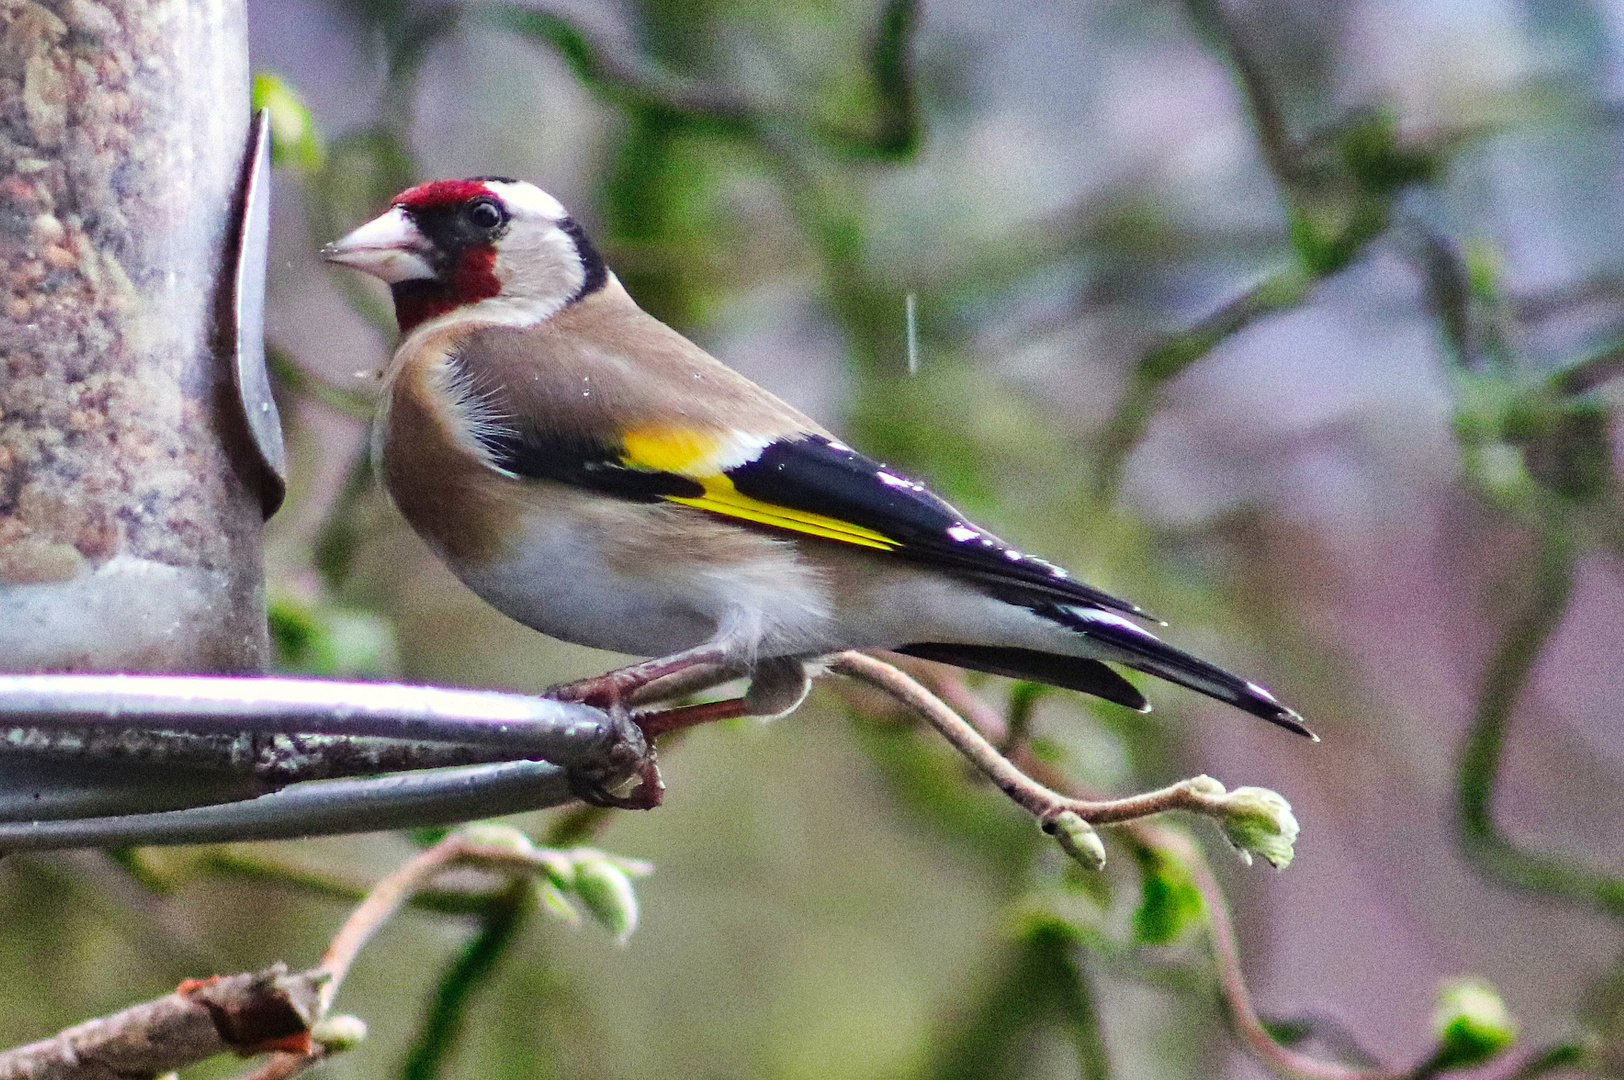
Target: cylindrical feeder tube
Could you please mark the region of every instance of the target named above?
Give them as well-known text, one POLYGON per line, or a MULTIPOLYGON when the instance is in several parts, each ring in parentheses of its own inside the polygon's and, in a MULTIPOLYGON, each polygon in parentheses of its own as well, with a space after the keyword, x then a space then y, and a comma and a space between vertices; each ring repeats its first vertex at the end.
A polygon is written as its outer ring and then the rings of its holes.
POLYGON ((244 0, 8 0, 0 6, 0 671, 257 671, 267 655, 260 542, 261 504, 231 378, 230 297, 235 196, 250 121, 244 0))

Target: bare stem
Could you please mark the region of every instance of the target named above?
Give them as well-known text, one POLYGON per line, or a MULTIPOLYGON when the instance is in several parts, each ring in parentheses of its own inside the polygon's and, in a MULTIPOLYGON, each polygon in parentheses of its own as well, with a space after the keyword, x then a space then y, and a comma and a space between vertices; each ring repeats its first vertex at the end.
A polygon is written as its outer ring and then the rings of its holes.
MULTIPOLYGON (((1096 823, 1121 822, 1139 843, 1167 852, 1187 865, 1207 907, 1209 934, 1221 989, 1238 1035, 1260 1061, 1287 1080, 1394 1080, 1404 1074, 1385 1069, 1360 1069, 1322 1061, 1299 1053, 1274 1041, 1256 1012, 1245 979, 1231 917, 1222 892, 1200 848, 1185 833, 1141 819, 1143 814, 1127 812, 1156 802, 1181 786, 1177 785, 1150 795, 1108 802, 1069 798, 1072 807, 1109 807, 1121 816, 1093 818, 1079 810, 1084 818, 1096 823)), ((933 688, 965 715, 984 739, 1002 738, 1008 726, 1002 716, 974 693, 955 672, 932 680, 933 688)), ((1051 766, 1022 753, 1022 765, 1048 778, 1054 787, 1076 794, 1076 786, 1051 766)))
POLYGON ((1222 0, 1186 0, 1186 7, 1193 20, 1212 37, 1229 58, 1256 128, 1259 146, 1266 164, 1289 199, 1300 180, 1296 149, 1291 138, 1283 109, 1268 80, 1261 64, 1230 17, 1222 0))
POLYGON ((1500 883, 1593 906, 1616 919, 1624 919, 1624 880, 1595 872, 1569 860, 1522 848, 1505 835, 1494 820, 1493 803, 1510 720, 1538 661, 1565 614, 1572 587, 1576 554, 1572 538, 1557 523, 1542 526, 1533 571, 1533 588, 1523 612, 1506 632, 1488 667, 1478 697, 1471 726, 1460 751, 1457 781, 1457 826, 1462 852, 1480 873, 1500 883))
POLYGON ((1128 386, 1102 433, 1095 495, 1103 502, 1114 497, 1128 455, 1137 446, 1161 400, 1163 388, 1222 342, 1261 318, 1299 305, 1316 278, 1296 265, 1275 274, 1231 300, 1187 329, 1166 338, 1140 356, 1128 386))
POLYGON ((87 1021, 43 1041, 0 1052, 0 1080, 104 1080, 124 1076, 150 1076, 172 1071, 228 1051, 251 1053, 304 1043, 319 997, 317 972, 290 974, 283 965, 261 971, 186 982, 175 992, 104 1017, 87 1021))
POLYGON ((1589 392, 1624 374, 1624 342, 1617 342, 1561 370, 1551 379, 1559 392, 1569 395, 1577 395, 1589 392))
POLYGON ((442 871, 454 865, 473 865, 493 871, 534 875, 545 871, 550 863, 545 855, 528 853, 513 848, 472 842, 461 834, 454 833, 407 861, 379 882, 350 916, 331 941, 317 969, 328 976, 321 993, 321 1015, 325 1015, 359 952, 384 924, 413 894, 426 886, 442 871))
POLYGON ((1289 1080, 1395 1080, 1408 1074, 1384 1068, 1359 1068, 1328 1062, 1300 1053, 1275 1041, 1256 1012, 1245 978, 1232 919, 1225 897, 1202 852, 1189 838, 1177 831, 1144 823, 1136 828, 1136 836, 1151 846, 1171 853, 1186 866, 1206 905, 1209 938, 1221 988, 1234 1028, 1251 1053, 1274 1073, 1289 1080))
POLYGON ((829 669, 874 686, 921 715, 1013 801, 1043 823, 1068 810, 1091 824, 1121 823, 1173 810, 1184 810, 1216 817, 1223 811, 1222 787, 1206 777, 1191 778, 1150 793, 1120 799, 1090 800, 1067 797, 1027 775, 978 730, 922 684, 895 666, 864 654, 847 651, 829 658, 829 669))

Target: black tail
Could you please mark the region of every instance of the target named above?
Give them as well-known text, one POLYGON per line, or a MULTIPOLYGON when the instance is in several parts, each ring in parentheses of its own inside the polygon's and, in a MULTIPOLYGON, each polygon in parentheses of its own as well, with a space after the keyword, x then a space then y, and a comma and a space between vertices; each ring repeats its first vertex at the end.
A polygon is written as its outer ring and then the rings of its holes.
POLYGON ((1150 712, 1150 706, 1144 697, 1134 686, 1103 663, 1095 660, 1046 653, 1021 648, 935 643, 921 643, 904 646, 893 651, 921 658, 1006 677, 1029 680, 1087 693, 1141 712, 1150 712))
POLYGON ((1168 644, 1122 617, 1100 609, 1046 605, 1038 612, 1117 652, 1111 659, 1225 702, 1241 710, 1317 741, 1318 737, 1303 724, 1300 715, 1277 700, 1268 690, 1168 644))

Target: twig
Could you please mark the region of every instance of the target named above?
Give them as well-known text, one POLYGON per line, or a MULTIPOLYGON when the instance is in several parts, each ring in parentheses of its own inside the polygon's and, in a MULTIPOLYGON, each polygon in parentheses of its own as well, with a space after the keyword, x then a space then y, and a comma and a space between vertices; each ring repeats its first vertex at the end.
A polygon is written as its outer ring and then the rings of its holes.
POLYGON ((1580 1043, 1560 1043, 1528 1051, 1501 1080, 1532 1080, 1555 1070, 1584 1063, 1588 1053, 1587 1048, 1580 1043))
POLYGON ((1266 164, 1288 200, 1293 198, 1300 179, 1296 148, 1292 142, 1282 108, 1259 62, 1245 42, 1224 7, 1222 0, 1186 0, 1185 6, 1193 22, 1225 52, 1231 62, 1257 130, 1259 145, 1266 164))
MULTIPOLYGON (((1384 1080, 1401 1075, 1382 1069, 1363 1070, 1320 1061, 1281 1045, 1270 1036, 1254 1008, 1241 965, 1238 947, 1226 902, 1201 849, 1182 833, 1145 820, 1132 820, 1123 825, 1139 843, 1171 853, 1187 864, 1208 908, 1210 938, 1224 996, 1239 1035, 1258 1058, 1281 1075, 1298 1080, 1384 1080)), ((973 693, 957 672, 946 672, 930 680, 935 688, 973 723, 979 735, 987 739, 1001 739, 1009 726, 998 712, 973 693)), ((1054 786, 1076 796, 1077 786, 1052 766, 1023 752, 1016 760, 1036 774, 1046 775, 1054 786)), ((1107 805, 1076 798, 1079 805, 1107 805)))
POLYGON ((625 54, 593 36, 563 16, 514 3, 497 2, 480 5, 474 11, 492 24, 547 44, 558 52, 582 86, 625 109, 652 109, 693 120, 707 120, 731 126, 748 125, 755 109, 746 99, 727 89, 683 84, 646 65, 639 57, 625 54))
POLYGON ((1415 221, 1409 231, 1414 237, 1415 258, 1421 272, 1429 308, 1440 324, 1443 332, 1443 342, 1454 365, 1465 370, 1480 367, 1480 352, 1474 339, 1472 321, 1471 287, 1465 265, 1453 241, 1415 221))
POLYGON ((439 980, 430 1010, 402 1067, 402 1080, 435 1080, 447 1055, 451 1052, 462 1029, 472 996, 517 938, 528 914, 536 909, 534 885, 527 879, 516 879, 491 898, 480 915, 478 930, 439 980))
POLYGON ((829 669, 874 686, 920 714, 1013 801, 1043 823, 1070 810, 1090 824, 1115 824, 1174 810, 1184 810, 1211 816, 1222 815, 1225 803, 1208 788, 1216 782, 1200 777, 1180 782, 1154 792, 1113 800, 1090 800, 1067 797, 1028 776, 967 721, 923 685, 897 667, 863 654, 847 651, 829 658, 829 669))
POLYGON ((284 964, 260 971, 185 983, 175 992, 111 1015, 82 1023, 43 1041, 0 1052, 0 1080, 113 1080, 133 1076, 150 1076, 173 1071, 224 1052, 254 1053, 269 1049, 308 1045, 308 1030, 316 1014, 321 975, 316 972, 289 974, 284 964))
MULTIPOLYGON (((301 890, 314 897, 353 904, 365 900, 368 890, 341 878, 257 857, 255 848, 244 846, 207 848, 200 856, 195 866, 199 872, 222 877, 227 876, 301 890)), ((442 915, 476 915, 485 909, 492 897, 491 893, 454 889, 422 889, 409 897, 408 904, 415 909, 442 915)), ((580 841, 573 839, 558 842, 548 839, 546 847, 572 847, 580 841)), ((161 878, 151 887, 165 891, 172 889, 176 883, 161 878)), ((131 849, 131 854, 138 858, 143 849, 131 849)), ((576 809, 590 809, 577 804, 576 809)))
MULTIPOLYGON (((1139 844, 1171 854, 1185 865, 1207 908, 1209 938, 1223 996, 1236 1032, 1251 1052, 1272 1071, 1288 1080, 1423 1080, 1426 1063, 1400 1071, 1379 1065, 1363 1067, 1327 1062, 1299 1052, 1275 1040, 1256 1011, 1246 980, 1231 915, 1224 895, 1202 850, 1183 832, 1143 818, 1122 822, 1122 826, 1139 844)), ((973 692, 957 670, 943 669, 928 676, 932 688, 957 709, 984 740, 1002 739, 1010 727, 1002 715, 973 692)), ((1501 1080, 1530 1080, 1583 1059, 1585 1051, 1581 1045, 1564 1043, 1530 1051, 1523 1055, 1507 1055, 1506 1071, 1495 1075, 1501 1080)), ((1025 772, 1045 779, 1050 786, 1069 795, 1080 805, 1107 805, 1082 799, 1079 787, 1056 768, 1022 749, 1012 756, 1025 772)))
POLYGON ((1615 343, 1555 373, 1551 380, 1553 386, 1559 393, 1576 396, 1591 391, 1624 374, 1624 341, 1615 343))
POLYGON ((1616 919, 1624 919, 1624 880, 1595 873, 1567 861, 1522 849, 1501 833, 1493 818, 1493 803, 1508 724, 1549 638, 1562 622, 1571 592, 1576 554, 1573 543, 1561 525, 1547 523, 1540 528, 1534 571, 1534 588, 1524 611, 1506 632, 1489 664, 1476 703, 1472 724, 1461 747, 1457 779, 1457 827, 1463 855, 1484 875, 1503 884, 1590 904, 1616 919))
POLYGON ((867 157, 898 161, 913 157, 919 146, 922 126, 917 106, 912 67, 912 44, 920 13, 918 0, 887 0, 881 15, 880 26, 869 54, 869 64, 877 95, 873 116, 863 124, 822 129, 821 133, 832 148, 867 157))
POLYGON ((328 977, 321 990, 321 1013, 325 1015, 359 952, 389 918, 395 914, 407 899, 448 867, 461 863, 476 863, 485 868, 534 873, 545 871, 549 864, 544 856, 527 854, 512 848, 473 843, 463 836, 454 833, 406 862, 378 883, 354 911, 331 941, 317 968, 328 977))
POLYGON ((1222 991, 1235 1029, 1254 1056, 1280 1076, 1293 1080, 1395 1080, 1408 1074, 1383 1068, 1358 1068, 1322 1061, 1281 1045, 1268 1033, 1255 1009, 1242 967, 1233 924, 1225 897, 1200 849, 1187 837, 1175 831, 1144 823, 1137 829, 1137 836, 1152 846, 1172 853, 1184 863, 1206 905, 1209 937, 1222 991))
POLYGON ((294 392, 304 394, 325 405, 354 419, 370 422, 377 410, 375 397, 338 385, 302 366, 287 349, 268 343, 266 347, 267 364, 273 377, 282 385, 294 392))
MULTIPOLYGON (((491 2, 474 9, 493 24, 552 47, 568 65, 578 81, 590 91, 628 111, 648 113, 748 139, 761 139, 767 128, 788 121, 812 126, 812 119, 781 107, 755 102, 731 90, 714 86, 698 86, 678 81, 592 35, 562 15, 507 2, 491 2)), ((877 95, 873 115, 857 125, 816 125, 818 134, 831 150, 890 160, 909 159, 919 147, 920 127, 911 62, 911 48, 918 17, 918 0, 887 0, 868 60, 877 95)))
MULTIPOLYGON (((279 1050, 279 1055, 243 1075, 239 1080, 275 1080, 304 1071, 353 1039, 327 1016, 334 997, 361 949, 402 904, 444 870, 458 864, 528 878, 560 873, 561 854, 530 849, 523 841, 509 845, 458 832, 422 852, 379 882, 343 924, 315 970, 290 975, 282 964, 261 972, 187 981, 173 994, 64 1031, 50 1039, 0 1053, 0 1080, 115 1080, 170 1072, 229 1050, 249 1055, 279 1050)), ((528 886, 521 895, 509 888, 486 905, 486 913, 506 907, 510 932, 524 907, 514 898, 529 895, 528 886)))
POLYGON ((1187 329, 1163 340, 1140 357, 1128 386, 1101 435, 1096 495, 1103 502, 1115 495, 1127 457, 1143 437, 1146 428, 1160 401, 1163 388, 1222 342, 1259 319, 1300 304, 1317 278, 1296 265, 1277 273, 1228 302, 1187 329))

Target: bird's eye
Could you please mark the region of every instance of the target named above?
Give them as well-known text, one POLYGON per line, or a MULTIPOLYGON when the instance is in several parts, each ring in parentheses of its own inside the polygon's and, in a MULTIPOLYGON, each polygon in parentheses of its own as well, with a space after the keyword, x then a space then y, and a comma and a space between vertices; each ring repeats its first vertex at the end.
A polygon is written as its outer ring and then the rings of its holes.
POLYGON ((470 223, 481 229, 492 229, 502 224, 506 216, 502 208, 495 200, 487 198, 478 198, 471 201, 466 207, 465 216, 470 223))

